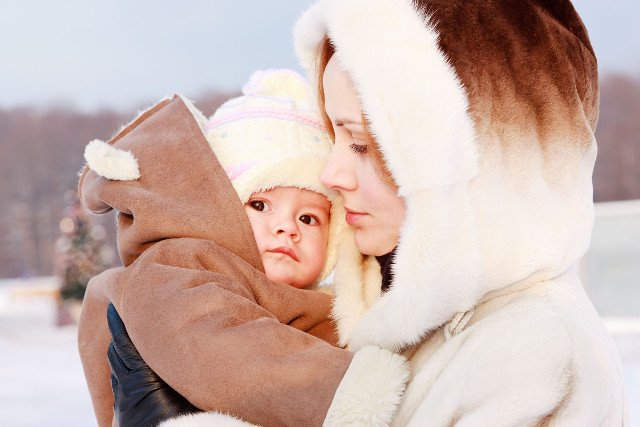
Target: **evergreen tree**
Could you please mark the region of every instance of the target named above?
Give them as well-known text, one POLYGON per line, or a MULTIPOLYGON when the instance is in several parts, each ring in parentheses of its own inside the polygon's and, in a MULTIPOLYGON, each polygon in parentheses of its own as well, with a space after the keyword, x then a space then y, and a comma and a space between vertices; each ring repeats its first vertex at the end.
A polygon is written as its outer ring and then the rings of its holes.
POLYGON ((105 270, 112 265, 114 257, 113 251, 105 242, 106 232, 102 226, 94 223, 79 201, 75 190, 70 190, 65 193, 65 199, 67 206, 65 210, 65 216, 60 222, 61 235, 56 242, 56 271, 61 281, 60 296, 62 300, 82 300, 88 283, 91 278, 105 270))

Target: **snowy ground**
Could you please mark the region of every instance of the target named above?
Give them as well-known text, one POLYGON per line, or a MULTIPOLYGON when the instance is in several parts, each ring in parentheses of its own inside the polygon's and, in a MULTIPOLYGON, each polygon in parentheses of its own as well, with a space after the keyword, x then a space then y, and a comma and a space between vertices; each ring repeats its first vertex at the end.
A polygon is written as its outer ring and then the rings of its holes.
POLYGON ((77 350, 76 326, 55 327, 55 306, 50 291, 54 285, 51 280, 38 279, 31 281, 0 281, 0 426, 12 427, 37 426, 83 427, 96 425, 77 350))
MULTIPOLYGON (((55 427, 96 426, 76 347, 76 330, 74 326, 54 327, 56 309, 50 293, 55 285, 51 279, 38 279, 31 281, 0 281, 0 427, 45 426, 55 427)), ((640 425, 640 320, 618 319, 607 319, 607 325, 613 333, 620 350, 624 368, 626 390, 631 410, 632 425, 640 425)))

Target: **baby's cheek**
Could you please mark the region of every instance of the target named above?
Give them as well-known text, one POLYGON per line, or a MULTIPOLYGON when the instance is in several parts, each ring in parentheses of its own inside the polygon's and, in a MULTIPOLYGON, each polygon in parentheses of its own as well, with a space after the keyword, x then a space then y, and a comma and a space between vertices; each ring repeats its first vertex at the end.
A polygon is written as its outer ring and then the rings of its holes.
POLYGON ((263 252, 267 249, 266 245, 268 244, 267 233, 264 229, 265 225, 260 217, 255 214, 256 211, 249 207, 250 211, 247 211, 247 215, 252 228, 254 238, 259 251, 264 257, 263 252))
POLYGON ((311 270, 318 274, 320 273, 324 265, 327 255, 327 244, 326 239, 319 238, 317 244, 315 245, 311 255, 312 257, 311 264, 312 262, 311 270))
POLYGON ((274 260, 267 257, 263 255, 262 258, 263 265, 265 272, 266 277, 271 281, 278 282, 283 282, 283 275, 279 265, 278 264, 274 264, 274 260))

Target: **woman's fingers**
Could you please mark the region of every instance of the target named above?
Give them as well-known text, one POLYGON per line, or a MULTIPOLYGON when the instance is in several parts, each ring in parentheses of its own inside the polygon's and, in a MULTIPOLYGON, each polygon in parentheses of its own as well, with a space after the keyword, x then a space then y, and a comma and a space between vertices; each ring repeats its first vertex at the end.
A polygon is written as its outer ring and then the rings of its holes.
POLYGON ((128 374, 132 371, 139 369, 146 366, 146 364, 135 347, 128 334, 125 325, 114 307, 111 303, 107 310, 108 325, 112 336, 112 341, 109 347, 108 355, 112 368, 116 374, 128 374))

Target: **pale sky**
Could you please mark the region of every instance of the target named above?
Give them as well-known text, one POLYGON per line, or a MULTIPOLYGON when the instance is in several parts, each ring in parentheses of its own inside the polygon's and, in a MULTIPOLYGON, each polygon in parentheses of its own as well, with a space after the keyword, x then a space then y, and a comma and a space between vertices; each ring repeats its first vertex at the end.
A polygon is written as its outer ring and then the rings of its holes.
MULTIPOLYGON (((204 90, 238 90, 253 70, 274 67, 299 68, 293 53, 291 28, 298 17, 314 0, 109 0, 0 0, 0 107, 63 104, 89 110, 105 107, 126 110, 178 91, 194 98, 204 90)), ((603 72, 624 72, 640 76, 640 0, 574 0, 575 5, 587 26, 603 72)))

